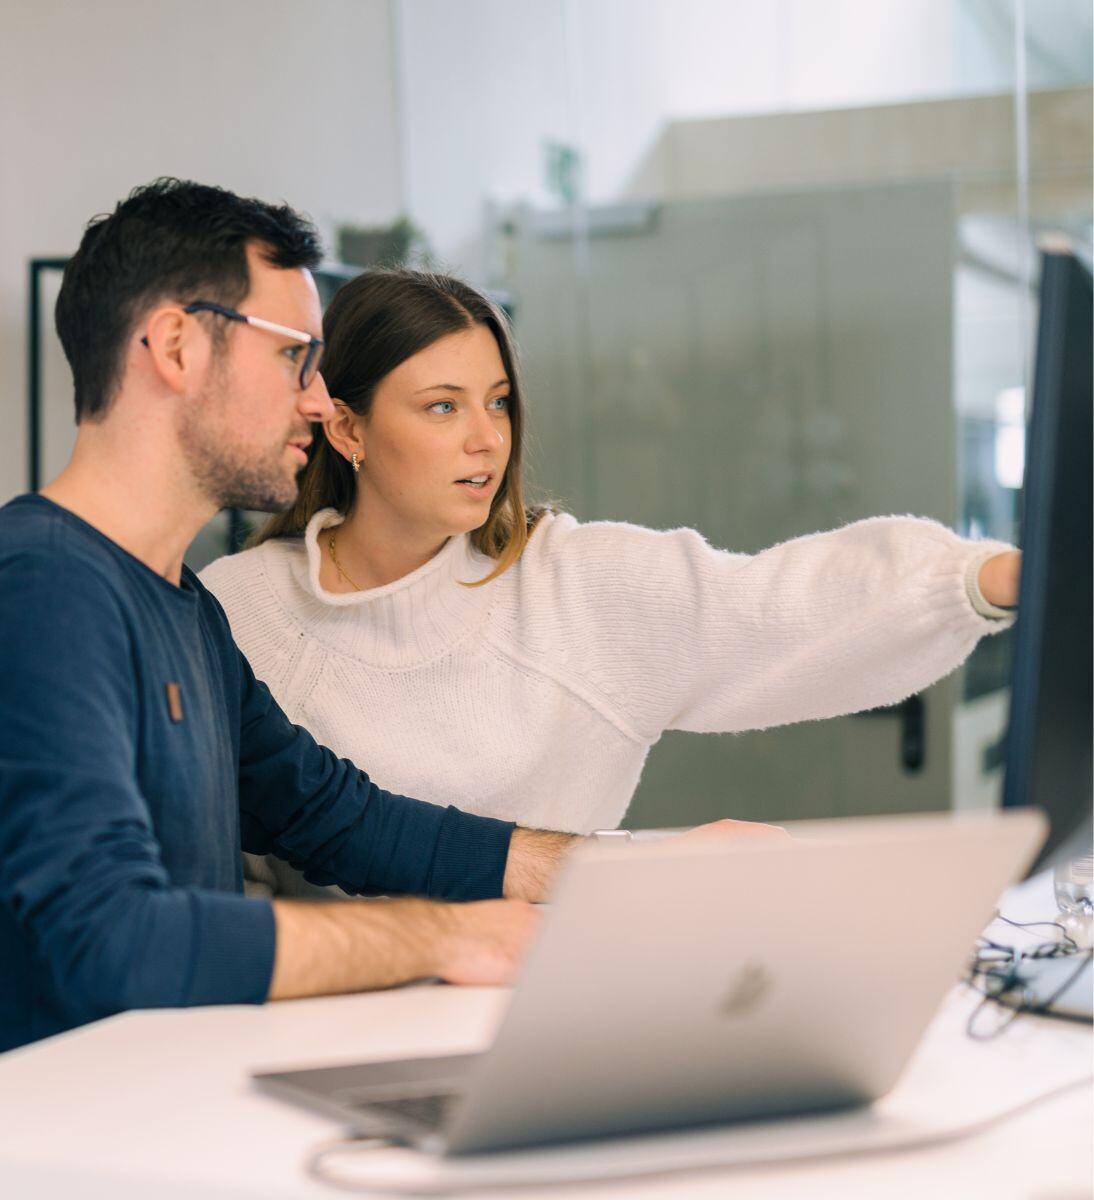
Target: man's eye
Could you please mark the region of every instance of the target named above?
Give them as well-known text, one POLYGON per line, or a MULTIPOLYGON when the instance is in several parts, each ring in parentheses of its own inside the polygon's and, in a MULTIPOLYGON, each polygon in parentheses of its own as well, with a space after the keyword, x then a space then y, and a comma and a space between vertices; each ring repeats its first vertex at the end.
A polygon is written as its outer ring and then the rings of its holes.
POLYGON ((455 406, 451 401, 446 400, 435 402, 428 406, 428 411, 437 412, 442 415, 446 415, 451 412, 455 411, 455 406))
POLYGON ((304 350, 303 344, 295 344, 285 348, 283 352, 293 363, 297 362, 304 350))

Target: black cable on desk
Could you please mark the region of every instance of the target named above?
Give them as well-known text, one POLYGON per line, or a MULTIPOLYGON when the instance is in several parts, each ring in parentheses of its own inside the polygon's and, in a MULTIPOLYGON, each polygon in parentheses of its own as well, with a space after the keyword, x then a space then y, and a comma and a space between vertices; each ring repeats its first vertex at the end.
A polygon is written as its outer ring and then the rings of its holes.
POLYGON ((1018 929, 1049 927, 1059 930, 1060 939, 1038 943, 1026 951, 999 943, 985 936, 980 939, 969 967, 967 982, 984 997, 970 1015, 966 1027, 967 1036, 976 1040, 987 1041, 999 1036, 1021 1015, 1052 1015, 1052 1006, 1078 978, 1090 962, 1094 951, 1082 949, 1058 921, 1017 922, 996 913, 996 918, 1018 929), (1023 962, 1075 956, 1076 967, 1046 1000, 1037 1001, 1029 994, 1027 981, 1020 975, 1023 962), (1006 1018, 989 1031, 982 1031, 976 1027, 981 1014, 994 1005, 1010 1010, 1006 1018))

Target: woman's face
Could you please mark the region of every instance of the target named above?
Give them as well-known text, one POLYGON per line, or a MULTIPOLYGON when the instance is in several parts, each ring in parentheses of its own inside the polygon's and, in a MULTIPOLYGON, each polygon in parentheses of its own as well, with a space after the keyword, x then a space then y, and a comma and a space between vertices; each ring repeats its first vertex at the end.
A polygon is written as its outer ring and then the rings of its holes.
POLYGON ((510 383, 495 339, 488 327, 478 325, 444 337, 399 365, 378 384, 369 415, 357 424, 363 445, 363 464, 358 478, 359 498, 369 513, 382 509, 407 533, 446 537, 476 529, 487 521, 492 500, 502 481, 512 448, 509 406, 510 383))

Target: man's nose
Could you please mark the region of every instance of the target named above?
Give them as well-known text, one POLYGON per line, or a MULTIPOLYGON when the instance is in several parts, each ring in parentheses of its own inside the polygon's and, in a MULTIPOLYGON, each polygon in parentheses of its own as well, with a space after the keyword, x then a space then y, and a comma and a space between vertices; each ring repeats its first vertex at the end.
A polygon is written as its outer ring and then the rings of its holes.
POLYGON ((314 378, 309 385, 301 394, 298 409, 302 416, 313 422, 323 422, 334 415, 334 407, 321 372, 317 372, 314 378))

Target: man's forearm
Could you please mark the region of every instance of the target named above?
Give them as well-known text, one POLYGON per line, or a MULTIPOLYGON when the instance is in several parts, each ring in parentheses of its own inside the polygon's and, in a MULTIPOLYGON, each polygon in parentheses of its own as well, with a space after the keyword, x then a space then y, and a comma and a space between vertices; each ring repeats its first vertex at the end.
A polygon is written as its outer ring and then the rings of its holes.
POLYGON ((268 996, 270 1000, 362 991, 395 986, 417 979, 438 976, 457 982, 504 982, 510 974, 531 931, 530 918, 510 902, 545 900, 564 857, 581 839, 573 835, 517 827, 511 835, 504 876, 504 901, 452 904, 416 899, 314 903, 282 900, 273 901, 276 930, 275 962, 268 996))
POLYGON ((275 965, 267 999, 273 1000, 372 990, 432 977, 469 985, 510 984, 537 926, 538 914, 532 906, 516 900, 447 903, 415 899, 317 902, 273 901, 276 935, 275 965))
POLYGON ((583 839, 575 835, 517 827, 512 834, 504 877, 504 895, 509 898, 538 902, 546 899, 558 871, 567 854, 583 839))
POLYGON ((276 931, 275 961, 268 999, 283 999, 384 988, 437 974, 437 947, 444 934, 444 905, 416 898, 367 902, 306 902, 279 900, 273 902, 276 931))

